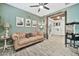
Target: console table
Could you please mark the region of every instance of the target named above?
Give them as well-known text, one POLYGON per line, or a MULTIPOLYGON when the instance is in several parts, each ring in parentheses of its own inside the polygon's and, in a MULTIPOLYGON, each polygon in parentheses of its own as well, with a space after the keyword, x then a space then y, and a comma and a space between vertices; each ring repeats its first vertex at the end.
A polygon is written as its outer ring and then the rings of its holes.
POLYGON ((70 44, 71 47, 73 45, 73 47, 78 47, 78 45, 76 45, 76 41, 79 41, 79 33, 74 33, 76 34, 70 33, 66 33, 65 44, 66 47, 67 45, 67 44, 70 44), (68 38, 70 41, 69 43, 68 42, 68 38), (70 36, 72 37, 69 37, 70 36), (77 37, 76 38, 76 36, 77 36, 77 37), (73 40, 73 43, 72 42, 73 40))
POLYGON ((78 27, 79 27, 78 24, 79 26, 79 22, 73 22, 71 23, 67 23, 66 26, 66 30, 65 41, 65 45, 67 48, 67 44, 70 44, 71 48, 73 46, 74 47, 78 47, 79 45, 76 45, 76 41, 79 41, 79 32, 76 32, 76 27, 78 27), (67 41, 70 40, 70 42, 67 41), (76 25, 77 25, 78 26, 76 26, 76 25), (72 41, 73 41, 73 42, 72 43, 72 41))

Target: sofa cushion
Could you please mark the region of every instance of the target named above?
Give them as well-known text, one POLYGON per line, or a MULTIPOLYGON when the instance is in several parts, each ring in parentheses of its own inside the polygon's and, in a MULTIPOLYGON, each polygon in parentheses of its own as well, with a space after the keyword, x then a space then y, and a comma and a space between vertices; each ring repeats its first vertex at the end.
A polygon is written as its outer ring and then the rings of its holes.
POLYGON ((26 38, 24 38, 24 39, 19 41, 18 44, 22 45, 30 42, 30 40, 26 38))
POLYGON ((32 33, 26 33, 25 37, 27 38, 32 37, 32 33))
POLYGON ((37 34, 37 32, 33 32, 32 35, 32 36, 36 36, 37 34))
POLYGON ((43 33, 41 32, 37 32, 38 35, 43 35, 43 33))
POLYGON ((39 39, 43 39, 43 36, 36 36, 38 40, 39 39))
POLYGON ((29 39, 30 41, 34 41, 43 39, 43 36, 36 36, 34 37, 30 37, 29 39))
POLYGON ((18 35, 19 38, 24 37, 25 39, 25 33, 19 32, 18 32, 14 34, 18 35))

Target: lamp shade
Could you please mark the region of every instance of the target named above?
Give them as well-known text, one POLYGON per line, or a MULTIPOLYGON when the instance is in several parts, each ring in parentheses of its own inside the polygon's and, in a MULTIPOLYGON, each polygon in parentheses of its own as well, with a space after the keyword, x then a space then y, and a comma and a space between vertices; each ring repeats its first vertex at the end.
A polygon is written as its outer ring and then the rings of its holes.
POLYGON ((4 28, 9 28, 10 26, 10 24, 6 22, 5 24, 4 22, 4 28))

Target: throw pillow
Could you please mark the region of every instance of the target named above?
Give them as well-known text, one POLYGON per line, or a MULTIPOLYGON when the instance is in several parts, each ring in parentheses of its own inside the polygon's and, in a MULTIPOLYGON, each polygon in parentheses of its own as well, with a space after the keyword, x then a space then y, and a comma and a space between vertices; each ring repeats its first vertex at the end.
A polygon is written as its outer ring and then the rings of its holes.
POLYGON ((32 37, 32 33, 29 33, 29 37, 32 37))
POLYGON ((28 33, 24 36, 27 38, 32 37, 32 34, 30 33, 28 33))
POLYGON ((27 32, 25 36, 27 38, 29 38, 29 36, 27 32))

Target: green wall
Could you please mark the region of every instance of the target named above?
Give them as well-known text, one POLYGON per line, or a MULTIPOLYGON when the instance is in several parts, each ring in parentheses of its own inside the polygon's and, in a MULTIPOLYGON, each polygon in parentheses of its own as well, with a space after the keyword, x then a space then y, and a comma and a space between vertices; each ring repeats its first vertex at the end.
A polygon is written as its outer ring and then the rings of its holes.
MULTIPOLYGON (((0 10, 0 17, 1 15, 1 9, 0 10)), ((0 7, 1 8, 1 4, 0 7)))
MULTIPOLYGON (((1 17, 2 11, 0 8, 0 35, 3 31, 3 29, 1 25, 1 17)), ((0 7, 1 8, 1 4, 0 7)))
MULTIPOLYGON (((41 24, 42 20, 44 20, 44 17, 39 17, 39 16, 37 16, 30 13, 19 9, 12 6, 10 6, 6 4, 0 3, 0 16, 1 16, 1 20, 8 22, 11 24, 11 29, 10 29, 10 33, 14 33, 14 32, 34 32, 35 31, 35 28, 31 27, 28 28, 27 27, 16 27, 16 18, 18 15, 19 17, 23 17, 24 19, 38 20, 41 24)), ((67 22, 73 22, 73 21, 76 21, 79 22, 79 3, 75 5, 69 7, 66 9, 67 10, 67 22)), ((76 28, 76 31, 79 31, 79 30, 78 30, 79 28, 76 28)), ((1 29, 0 32, 2 32, 1 29)), ((77 26, 78 27, 78 26, 77 26)))
MULTIPOLYGON (((67 22, 79 22, 79 3, 77 4, 72 6, 68 8, 67 9, 67 22)), ((79 34, 79 26, 78 24, 75 28, 75 32, 78 32, 79 34)))
POLYGON ((77 4, 72 6, 68 8, 67 9, 67 22, 71 22, 75 21, 79 22, 79 3, 77 4))
MULTIPOLYGON (((0 16, 1 14, 1 9, 0 10, 0 16)), ((1 4, 0 7, 1 8, 1 4)))
POLYGON ((38 16, 34 15, 30 13, 16 8, 12 6, 10 6, 6 4, 0 4, 0 9, 1 13, 0 11, 1 16, 1 20, 5 20, 3 21, 10 23, 11 25, 10 33, 19 32, 34 32, 35 30, 36 29, 32 27, 28 27, 28 28, 24 26, 25 27, 16 27, 16 17, 19 17, 17 16, 22 17, 25 19, 38 20, 42 19, 38 16), (1 12, 1 10, 2 10, 2 11, 1 12))
POLYGON ((0 6, 0 17, 1 15, 1 4, 0 6))

